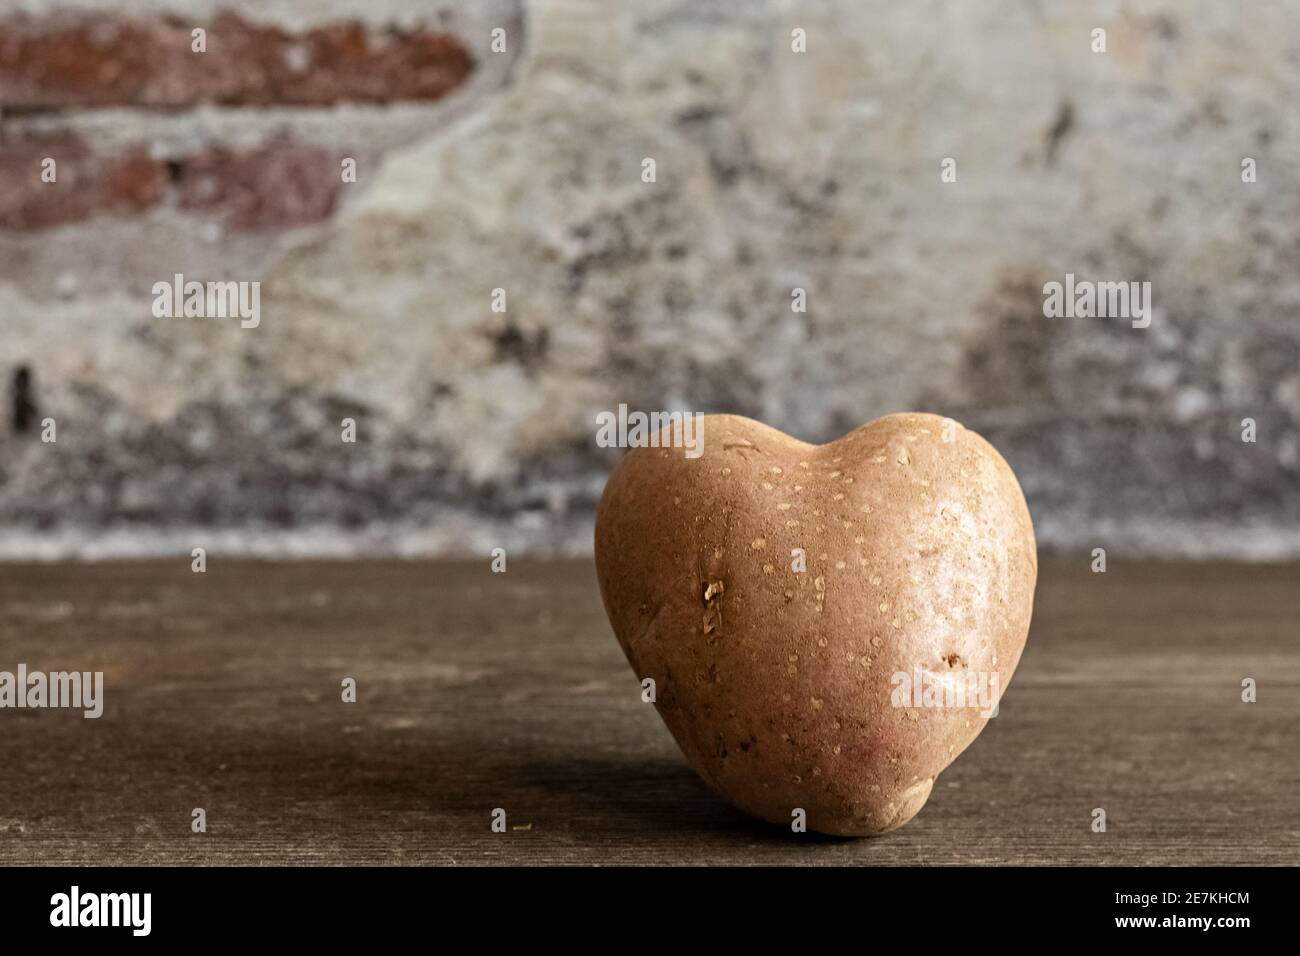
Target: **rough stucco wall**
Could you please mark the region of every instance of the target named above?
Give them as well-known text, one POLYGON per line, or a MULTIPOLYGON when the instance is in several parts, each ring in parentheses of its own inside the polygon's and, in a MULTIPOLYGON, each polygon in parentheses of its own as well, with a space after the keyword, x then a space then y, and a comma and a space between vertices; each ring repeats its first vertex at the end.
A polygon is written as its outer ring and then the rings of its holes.
MULTIPOLYGON (((213 547, 309 551, 384 550, 476 553, 488 547, 588 550, 592 507, 617 452, 595 447, 595 412, 618 407, 741 412, 810 440, 828 440, 880 414, 913 408, 950 415, 987 435, 1019 473, 1045 546, 1262 557, 1300 553, 1300 126, 1300 7, 1293 3, 1062 3, 730 3, 677 0, 615 5, 566 0, 526 15, 524 61, 452 94, 424 137, 406 147, 394 131, 382 166, 363 176, 332 219, 301 236, 210 241, 222 278, 263 278, 261 328, 150 318, 148 286, 175 271, 194 272, 195 225, 183 220, 159 249, 164 212, 39 235, 4 235, 11 254, 0 278, 0 358, 34 367, 43 408, 61 422, 58 446, 0 438, 0 523, 18 527, 0 552, 194 547, 196 525, 213 547), (1099 280, 1150 280, 1156 309, 1149 330, 1110 320, 1045 320, 1042 285, 1070 273, 1099 280), (360 443, 339 443, 341 417, 359 420, 360 443), (1094 26, 1108 29, 1108 53, 1089 51, 1094 26), (789 51, 794 26, 808 30, 808 53, 789 51), (791 312, 791 288, 807 289, 808 313, 791 312), (957 159, 957 183, 939 181, 942 158, 957 159), (1259 182, 1240 181, 1244 156, 1257 159, 1259 182), (642 157, 656 159, 657 183, 640 181, 642 157), (1241 442, 1242 418, 1258 421, 1258 442, 1241 442), (505 315, 490 310, 495 287, 507 290, 505 315)), ((491 17, 478 16, 466 45, 483 62, 491 17)))

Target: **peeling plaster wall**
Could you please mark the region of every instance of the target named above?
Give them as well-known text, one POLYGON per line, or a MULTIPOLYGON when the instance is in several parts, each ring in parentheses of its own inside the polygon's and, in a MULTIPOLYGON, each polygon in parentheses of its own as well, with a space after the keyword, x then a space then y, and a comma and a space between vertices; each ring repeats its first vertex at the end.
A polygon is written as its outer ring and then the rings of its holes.
MULTIPOLYGON (((595 447, 595 413, 619 406, 749 414, 809 441, 827 441, 881 414, 915 408, 953 416, 992 440, 1020 475, 1043 546, 1127 554, 1300 556, 1300 96, 1300 5, 1293 3, 1037 3, 667 2, 600 4, 568 0, 525 11, 450 4, 480 72, 444 102, 424 107, 268 110, 254 121, 383 146, 327 222, 269 235, 218 231, 168 209, 41 232, 0 234, 0 375, 21 362, 34 369, 39 406, 60 423, 55 447, 3 432, 0 464, 0 554, 106 554, 196 547, 272 553, 588 551, 593 507, 618 451, 595 447), (176 271, 263 280, 261 327, 151 318, 149 286, 176 271), (1070 272, 1082 279, 1151 281, 1155 310, 1148 330, 1110 319, 1044 319, 1042 286, 1070 272), (496 20, 511 28, 512 52, 494 62, 486 34, 496 20), (339 443, 341 418, 358 420, 358 445, 339 443), (1107 53, 1090 52, 1090 30, 1107 29, 1107 53), (808 53, 790 52, 792 28, 807 30, 808 53), (1242 157, 1256 159, 1258 182, 1241 182, 1242 157), (792 288, 807 290, 807 313, 791 312, 792 288), (944 157, 957 160, 957 182, 939 181, 944 157), (642 158, 655 158, 657 182, 641 182, 642 158), (506 289, 507 312, 491 311, 492 289, 506 289), (1258 441, 1240 440, 1245 417, 1257 421, 1258 441)), ((240 135, 239 116, 144 116, 140 135, 179 138, 198 123, 209 140, 240 135)))

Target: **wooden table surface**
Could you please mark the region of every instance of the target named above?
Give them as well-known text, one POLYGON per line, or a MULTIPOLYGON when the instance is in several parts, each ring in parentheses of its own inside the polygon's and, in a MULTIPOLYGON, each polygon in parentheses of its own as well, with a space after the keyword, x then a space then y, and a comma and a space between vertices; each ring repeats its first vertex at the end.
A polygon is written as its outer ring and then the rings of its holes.
POLYGON ((687 767, 624 660, 603 616, 591 563, 510 561, 507 574, 491 574, 487 562, 228 563, 211 556, 207 574, 193 574, 187 559, 164 563, 0 565, 0 670, 103 670, 109 695, 101 720, 57 710, 0 710, 0 864, 491 864, 828 863, 1227 864, 1300 862, 1300 566, 1111 562, 1107 574, 1091 574, 1087 559, 1044 558, 1030 642, 998 717, 938 781, 927 807, 906 827, 874 840, 828 839, 752 822, 714 797, 687 767), (342 703, 339 683, 349 675, 358 681, 358 703, 342 703), (497 806, 507 810, 508 832, 491 833, 489 816, 497 806), (191 833, 191 810, 205 808, 209 832, 191 833), (1240 701, 1244 677, 1258 681, 1258 703, 1240 701), (1091 832, 1092 810, 1107 810, 1107 833, 1091 832))

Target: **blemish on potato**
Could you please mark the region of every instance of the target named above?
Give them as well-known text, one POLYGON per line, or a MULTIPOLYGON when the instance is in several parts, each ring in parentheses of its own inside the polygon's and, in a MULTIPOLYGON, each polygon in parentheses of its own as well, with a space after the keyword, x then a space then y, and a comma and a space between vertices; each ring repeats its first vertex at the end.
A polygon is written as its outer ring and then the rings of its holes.
POLYGON ((751 542, 751 549, 756 550, 760 550, 766 547, 766 540, 763 538, 757 538, 751 542))

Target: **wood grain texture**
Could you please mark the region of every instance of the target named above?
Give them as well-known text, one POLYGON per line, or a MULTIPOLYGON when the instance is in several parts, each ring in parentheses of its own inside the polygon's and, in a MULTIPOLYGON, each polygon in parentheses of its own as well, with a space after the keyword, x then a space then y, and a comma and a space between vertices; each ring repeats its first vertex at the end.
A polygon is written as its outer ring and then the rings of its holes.
POLYGON ((619 651, 600 606, 591 563, 511 561, 507 574, 492 574, 483 562, 226 563, 213 557, 206 575, 192 574, 187 561, 88 565, 0 565, 0 670, 104 670, 109 700, 99 721, 68 711, 0 710, 0 864, 404 863, 409 864, 1300 864, 1300 566, 1111 562, 1108 574, 1091 574, 1086 559, 1043 559, 1032 636, 998 718, 937 782, 929 803, 909 825, 877 839, 830 839, 751 822, 713 796, 689 770, 619 651), (494 835, 488 827, 493 807, 506 808, 511 831, 494 835), (357 704, 340 702, 340 681, 350 675, 360 685, 357 704), (1240 702, 1242 678, 1258 680, 1258 703, 1240 702), (194 807, 207 810, 209 833, 189 832, 194 807), (1094 807, 1108 811, 1107 833, 1089 829, 1094 807))

